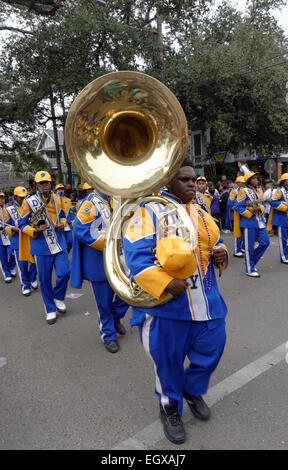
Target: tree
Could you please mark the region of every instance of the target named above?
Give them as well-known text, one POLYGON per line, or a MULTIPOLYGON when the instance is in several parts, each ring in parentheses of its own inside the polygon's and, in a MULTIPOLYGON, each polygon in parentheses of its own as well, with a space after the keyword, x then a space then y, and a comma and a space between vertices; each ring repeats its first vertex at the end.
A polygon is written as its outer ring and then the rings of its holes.
POLYGON ((30 175, 34 175, 37 171, 44 170, 51 171, 51 167, 49 163, 37 152, 33 151, 25 151, 25 149, 20 149, 13 159, 12 164, 14 173, 18 176, 24 175, 29 177, 30 175))
MULTIPOLYGON (((180 99, 191 127, 198 129, 212 128, 212 141, 208 147, 209 157, 217 151, 229 151, 236 153, 246 145, 254 148, 268 144, 275 151, 283 145, 287 134, 288 123, 287 106, 285 100, 285 86, 287 79, 287 65, 281 61, 287 52, 287 41, 282 31, 272 17, 268 8, 257 15, 257 27, 254 28, 250 13, 243 16, 227 3, 223 3, 212 18, 207 17, 198 30, 186 36, 185 46, 175 58, 170 61, 171 77, 175 76, 173 69, 181 70, 173 86, 180 99), (264 21, 261 29, 259 17, 264 21)), ((263 7, 264 2, 258 2, 263 7)))
POLYGON ((37 14, 45 16, 54 16, 57 11, 61 5, 64 0, 2 0, 0 1, 9 6, 24 8, 34 12, 37 14))
MULTIPOLYGON (((153 25, 159 11, 159 2, 154 1, 146 2, 142 0, 126 2, 116 0, 109 2, 109 7, 100 10, 97 0, 92 0, 88 3, 81 0, 73 2, 67 0, 55 17, 43 20, 24 13, 21 18, 24 23, 23 35, 14 35, 5 49, 1 57, 2 79, 10 93, 6 108, 3 111, 3 126, 10 122, 11 128, 22 125, 23 132, 34 123, 34 129, 52 121, 55 130, 57 124, 65 125, 65 116, 72 98, 91 80, 111 70, 146 69, 155 75, 159 76, 157 47, 154 40, 153 25), (19 106, 16 89, 23 91, 23 97, 30 97, 22 103, 30 106, 19 106)), ((185 6, 185 16, 192 15, 192 6, 208 3, 203 0, 194 0, 189 7, 189 2, 161 2, 161 14, 164 20, 169 22, 176 32, 175 23, 178 12, 185 6)), ((19 131, 13 138, 11 129, 10 140, 14 142, 11 151, 18 145, 19 131)), ((58 175, 61 179, 60 156, 58 158, 58 175)), ((168 41, 165 59, 170 45, 168 41)))
MULTIPOLYGON (((286 65, 280 64, 287 51, 287 40, 271 13, 271 9, 284 2, 268 0, 250 1, 245 15, 241 14, 227 2, 223 2, 212 16, 209 10, 211 2, 207 0, 126 0, 111 0, 101 9, 96 0, 65 0, 53 17, 45 18, 25 13, 21 14, 23 31, 29 31, 19 35, 13 35, 2 54, 0 63, 1 73, 0 86, 5 90, 5 99, 1 108, 3 118, 0 127, 7 137, 7 126, 11 133, 8 141, 15 146, 18 140, 50 122, 54 122, 54 127, 65 126, 66 114, 73 99, 87 83, 105 73, 115 70, 133 70, 143 71, 163 81, 178 97, 185 111, 189 127, 193 129, 212 129, 212 140, 209 147, 209 154, 219 150, 236 152, 244 145, 256 146, 270 144, 275 149, 282 144, 287 133, 286 90, 286 65)), ((0 140, 7 145, 7 140, 0 136, 0 140)))

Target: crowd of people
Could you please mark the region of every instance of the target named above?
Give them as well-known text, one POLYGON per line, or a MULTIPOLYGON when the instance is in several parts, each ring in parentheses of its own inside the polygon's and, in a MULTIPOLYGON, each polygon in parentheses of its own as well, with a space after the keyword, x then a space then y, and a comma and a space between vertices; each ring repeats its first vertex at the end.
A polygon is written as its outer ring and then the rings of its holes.
MULTIPOLYGON (((246 275, 260 278, 256 265, 269 245, 268 231, 277 230, 281 263, 288 264, 287 238, 288 234, 288 173, 283 174, 276 184, 268 180, 262 188, 257 174, 239 162, 239 172, 234 181, 229 180, 223 175, 216 186, 204 176, 197 177, 190 161, 185 159, 179 171, 160 193, 184 206, 192 222, 198 242, 195 250, 183 249, 184 241, 179 232, 173 240, 157 236, 164 212, 161 203, 141 203, 127 225, 123 245, 123 255, 130 274, 140 288, 159 301, 152 308, 132 307, 131 325, 139 328, 140 339, 147 354, 153 363, 156 379, 156 394, 159 400, 160 416, 166 438, 179 445, 185 441, 185 432, 181 417, 184 398, 194 416, 203 420, 209 420, 210 410, 202 397, 207 391, 211 375, 217 366, 225 346, 225 321, 227 307, 218 289, 214 269, 225 270, 230 259, 220 234, 232 232, 235 240, 233 256, 244 258, 246 275), (170 300, 161 304, 162 296, 168 294, 170 300), (189 357, 190 365, 184 369, 184 358, 189 357)), ((35 173, 33 188, 15 187, 12 200, 8 201, 4 191, 0 192, 0 264, 5 283, 10 284, 15 277, 17 268, 21 292, 26 298, 33 290, 40 289, 47 324, 52 325, 57 322, 57 314, 64 315, 66 311, 65 297, 69 280, 72 288, 81 289, 84 281, 90 282, 97 306, 100 337, 107 351, 115 354, 119 349, 117 334, 125 335, 126 331, 121 321, 129 309, 129 304, 116 295, 106 276, 103 259, 104 236, 113 214, 111 199, 86 182, 73 189, 68 185, 58 184, 53 189, 51 176, 46 170, 35 173), (56 285, 52 285, 53 270, 56 275, 56 285)))

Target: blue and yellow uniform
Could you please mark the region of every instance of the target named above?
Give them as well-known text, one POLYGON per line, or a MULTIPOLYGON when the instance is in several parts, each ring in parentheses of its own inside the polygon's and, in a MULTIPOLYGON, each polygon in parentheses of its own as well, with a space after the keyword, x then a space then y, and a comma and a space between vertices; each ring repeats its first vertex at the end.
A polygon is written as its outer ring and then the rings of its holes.
MULTIPOLYGON (((64 232, 57 229, 56 225, 61 224, 66 225, 66 216, 63 202, 61 196, 51 193, 51 198, 47 200, 45 220, 49 226, 43 233, 37 233, 33 226, 29 225, 28 220, 41 205, 41 199, 38 193, 24 200, 22 207, 22 216, 19 222, 19 227, 23 233, 30 237, 30 253, 36 260, 41 292, 45 307, 46 315, 52 313, 56 312, 55 299, 61 301, 65 299, 66 292, 70 274, 70 268, 66 242, 64 232), (52 278, 53 266, 57 277, 54 289, 52 286, 52 278)), ((19 257, 23 259, 23 255, 20 252, 19 257)))
MULTIPOLYGON (((35 262, 27 261, 23 261, 19 259, 19 238, 21 237, 21 233, 11 231, 11 243, 9 248, 12 255, 14 254, 18 271, 20 282, 21 289, 23 293, 30 291, 31 284, 35 284, 36 279, 37 275, 37 271, 35 262)), ((7 207, 7 211, 9 215, 9 218, 7 222, 11 227, 18 227, 21 216, 21 207, 15 200, 12 206, 7 207)), ((26 189, 22 187, 18 187, 14 189, 14 196, 25 197, 27 193, 26 189)))
MULTIPOLYGON (((16 264, 15 257, 9 253, 9 248, 11 243, 10 240, 11 230, 10 232, 8 221, 10 217, 6 209, 3 205, 0 209, 0 268, 2 272, 4 279, 6 283, 10 283, 12 281, 12 277, 15 277, 14 270, 16 264)), ((5 198, 5 194, 0 192, 0 197, 5 198)))
MULTIPOLYGON (((228 219, 229 221, 227 226, 233 225, 232 226, 234 229, 234 208, 240 188, 239 186, 236 187, 231 189, 227 202, 227 207, 228 219)), ((234 256, 239 257, 243 257, 242 249, 244 252, 244 241, 242 233, 240 237, 235 237, 234 235, 234 256)), ((236 178, 236 185, 239 181, 239 183, 244 183, 244 178, 245 177, 241 176, 236 178)))
POLYGON ((264 203, 259 202, 263 200, 263 192, 261 188, 255 189, 253 186, 249 185, 249 179, 257 174, 252 172, 247 172, 244 177, 247 184, 247 187, 240 189, 237 198, 234 209, 239 215, 238 217, 235 212, 234 225, 234 234, 240 236, 242 230, 244 237, 246 274, 255 277, 260 277, 256 269, 256 265, 268 247, 270 243, 265 220, 263 215, 265 211, 264 203), (246 207, 246 203, 253 203, 253 201, 257 201, 261 210, 261 214, 254 214, 246 207), (257 248, 255 248, 255 243, 258 242, 257 248))
MULTIPOLYGON (((179 415, 182 415, 183 390, 196 397, 206 393, 210 377, 217 366, 225 346, 225 319, 227 312, 227 307, 218 289, 210 250, 216 245, 221 246, 227 251, 221 240, 219 229, 212 217, 197 204, 191 203, 186 206, 198 234, 198 243, 195 253, 189 250, 189 262, 184 271, 171 271, 165 266, 156 262, 154 253, 162 246, 162 241, 159 237, 165 206, 152 202, 140 205, 128 225, 124 240, 124 250, 125 262, 137 284, 156 299, 160 299, 169 283, 176 278, 187 279, 189 286, 184 293, 163 304, 159 304, 151 308, 132 307, 131 326, 138 325, 142 343, 149 358, 153 361, 156 378, 156 393, 160 403, 164 407, 177 402, 179 415), (186 355, 191 363, 184 371, 183 364, 186 355)), ((166 191, 165 195, 181 203, 180 199, 166 191)), ((177 247, 178 237, 175 241, 177 247)))
POLYGON ((103 249, 106 229, 109 223, 111 215, 111 211, 109 203, 109 198, 100 192, 95 192, 88 195, 81 205, 77 213, 73 226, 74 239, 72 253, 71 287, 81 289, 83 280, 89 281, 92 287, 99 313, 98 317, 101 341, 106 342, 115 341, 116 335, 115 322, 121 321, 129 307, 129 306, 117 296, 114 297, 114 293, 106 277, 103 260, 103 249))
POLYGON ((196 182, 198 183, 202 181, 206 184, 205 185, 203 189, 199 188, 198 184, 196 190, 196 203, 203 208, 206 212, 211 213, 211 202, 213 198, 205 188, 206 186, 207 181, 205 177, 203 176, 198 176, 196 182))
MULTIPOLYGON (((271 231, 273 226, 277 227, 278 238, 280 255, 280 261, 285 264, 288 264, 288 250, 287 246, 288 236, 288 192, 286 186, 282 186, 277 189, 273 191, 272 196, 269 202, 271 206, 271 210, 268 221, 267 229, 271 231)), ((288 180, 288 173, 284 173, 280 178, 280 182, 288 180)))
POLYGON ((66 219, 66 224, 64 228, 64 234, 66 241, 68 254, 69 254, 72 248, 73 242, 73 233, 72 229, 73 227, 73 223, 75 216, 72 205, 71 199, 63 195, 61 191, 58 190, 62 189, 65 190, 65 189, 64 185, 60 184, 55 187, 55 189, 56 193, 63 197, 62 198, 66 219))
POLYGON ((202 207, 207 213, 210 213, 211 200, 212 200, 207 194, 202 192, 198 190, 196 190, 196 201, 198 205, 202 207))

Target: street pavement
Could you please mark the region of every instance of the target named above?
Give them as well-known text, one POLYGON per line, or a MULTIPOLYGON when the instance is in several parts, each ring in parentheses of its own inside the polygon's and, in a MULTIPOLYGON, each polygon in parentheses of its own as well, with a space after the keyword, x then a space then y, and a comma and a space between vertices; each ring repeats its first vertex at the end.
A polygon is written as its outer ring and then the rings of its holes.
POLYGON ((223 238, 230 251, 230 265, 219 280, 220 290, 228 306, 227 327, 227 343, 221 362, 211 379, 207 400, 211 407, 212 417, 207 423, 196 420, 185 406, 183 416, 187 436, 184 445, 175 446, 164 437, 159 418, 159 406, 154 391, 155 385, 153 368, 140 343, 137 329, 129 326, 130 309, 123 321, 128 333, 119 339, 120 351, 116 354, 110 354, 101 343, 95 304, 90 285, 84 282, 82 290, 67 288, 67 314, 58 316, 56 324, 47 326, 40 292, 34 292, 27 298, 21 296, 18 277, 8 286, 0 279, 0 450, 81 450, 146 449, 163 451, 206 450, 288 450, 287 406, 288 366, 286 359, 288 352, 288 318, 287 295, 288 266, 280 264, 277 237, 270 237, 271 245, 258 264, 261 279, 245 277, 244 260, 232 256, 233 234, 224 234, 223 238))

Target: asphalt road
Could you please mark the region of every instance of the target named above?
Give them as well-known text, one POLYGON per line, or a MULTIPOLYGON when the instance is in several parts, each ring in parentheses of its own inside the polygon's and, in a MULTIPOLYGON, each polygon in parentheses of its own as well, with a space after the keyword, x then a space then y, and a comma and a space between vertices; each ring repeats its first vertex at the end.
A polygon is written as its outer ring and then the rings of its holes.
MULTIPOLYGON (((158 418, 158 404, 156 400, 153 369, 140 344, 137 328, 129 328, 129 311, 123 322, 127 329, 127 336, 119 337, 120 351, 116 354, 108 353, 100 340, 94 299, 89 285, 85 283, 81 291, 68 289, 66 302, 68 309, 66 315, 59 316, 56 325, 46 325, 41 295, 37 291, 27 298, 21 296, 18 278, 9 286, 0 281, 0 450, 93 450, 125 449, 190 450, 206 449, 245 450, 251 449, 288 450, 287 406, 288 366, 286 360, 288 336, 287 278, 288 266, 279 263, 277 237, 272 237, 270 246, 257 267, 262 277, 255 280, 244 275, 244 260, 230 257, 230 266, 219 280, 219 286, 229 310, 227 318, 227 344, 221 361, 211 380, 207 398, 213 412, 209 422, 201 422, 192 417, 186 408, 183 415, 187 437, 185 444, 177 447, 165 439, 158 418)), ((223 237, 232 254, 233 239, 231 233, 223 237)))

